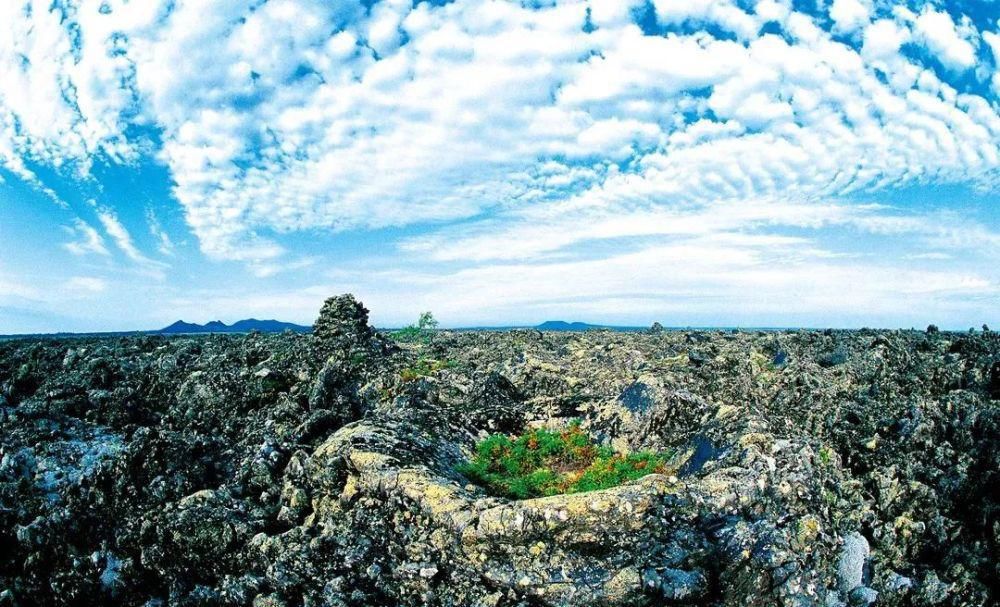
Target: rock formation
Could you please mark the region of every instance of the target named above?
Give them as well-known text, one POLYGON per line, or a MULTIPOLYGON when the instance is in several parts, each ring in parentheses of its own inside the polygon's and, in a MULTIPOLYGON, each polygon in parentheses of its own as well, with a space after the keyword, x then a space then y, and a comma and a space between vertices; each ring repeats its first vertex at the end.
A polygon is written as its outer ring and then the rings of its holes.
POLYGON ((1000 467, 1000 414, 997 387, 1000 335, 913 331, 663 332, 439 332, 432 341, 393 345, 368 325, 367 310, 350 295, 328 299, 311 335, 232 335, 12 341, 0 343, 0 593, 0 605, 124 604, 147 605, 737 605, 986 605, 999 597, 997 480, 1000 467), (576 419, 598 441, 622 452, 647 448, 669 456, 669 471, 606 490, 521 500, 494 497, 455 471, 477 442, 493 432, 516 433, 537 426, 558 428, 576 419))

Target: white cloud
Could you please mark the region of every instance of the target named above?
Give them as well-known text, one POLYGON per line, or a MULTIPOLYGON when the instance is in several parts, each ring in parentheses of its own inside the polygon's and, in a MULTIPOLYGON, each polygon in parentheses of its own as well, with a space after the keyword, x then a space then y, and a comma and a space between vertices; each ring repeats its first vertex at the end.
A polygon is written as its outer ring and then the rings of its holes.
MULTIPOLYGON (((761 247, 732 244, 738 235, 776 244, 777 230, 817 231, 833 225, 858 233, 911 238, 952 251, 963 236, 994 247, 994 232, 954 219, 902 214, 857 203, 869 193, 916 185, 969 185, 991 193, 1000 187, 1000 117, 995 97, 969 88, 959 74, 976 66, 979 35, 969 20, 928 8, 918 15, 897 6, 889 17, 866 0, 839 0, 812 16, 786 2, 760 1, 752 11, 728 0, 653 2, 662 35, 645 35, 631 16, 642 2, 564 0, 533 9, 517 3, 459 0, 441 5, 393 1, 375 3, 273 0, 250 10, 242 3, 110 2, 106 12, 90 2, 50 11, 50 3, 35 2, 29 18, 16 2, 0 10, 0 164, 28 179, 35 164, 85 171, 95 159, 133 160, 149 143, 134 138, 132 126, 153 127, 163 140, 157 157, 166 164, 190 229, 209 258, 241 261, 258 278, 304 267, 287 233, 433 225, 431 233, 380 253, 405 262, 419 257, 479 276, 494 276, 485 269, 538 256, 554 268, 613 268, 608 243, 628 240, 623 250, 659 243, 645 252, 671 261, 681 243, 736 269, 761 247), (924 45, 945 67, 899 50, 910 41, 924 45), (594 30, 582 28, 588 5, 594 30), (840 41, 845 33, 859 49, 840 41)), ((138 266, 162 273, 163 264, 144 255, 113 209, 101 206, 97 218, 115 245, 138 266)), ((832 262, 846 251, 822 247, 808 240, 795 245, 846 281, 865 266, 832 262)), ((100 233, 80 221, 65 248, 76 254, 109 254, 100 233)), ((146 217, 154 248, 169 256, 174 244, 152 212, 146 217)), ((784 286, 772 294, 797 292, 792 278, 757 272, 759 279, 784 286)), ((573 291, 531 294, 535 302, 576 296, 573 291)), ((744 284, 719 269, 720 285, 744 284)), ((996 50, 997 35, 984 31, 982 40, 996 50)), ((879 265, 876 276, 893 272, 879 265)))
MULTIPOLYGON (((72 2, 54 4, 40 0, 0 2, 0 82, 5 83, 0 92, 0 164, 29 179, 35 178, 23 159, 58 166, 77 162, 82 171, 87 171, 94 156, 100 154, 115 161, 135 158, 136 150, 125 138, 126 122, 123 113, 135 103, 132 89, 126 84, 131 76, 131 64, 124 51, 124 40, 115 35, 128 22, 101 12, 100 3, 92 2, 79 6, 72 2), (80 25, 75 29, 67 28, 70 23, 80 25)), ((132 6, 128 12, 136 13, 147 9, 132 6)))
POLYGON ((634 206, 627 212, 608 208, 596 192, 567 202, 551 214, 523 213, 442 230, 434 234, 411 238, 402 244, 405 251, 422 259, 441 262, 477 262, 523 260, 546 260, 585 255, 572 247, 588 244, 595 247, 602 241, 621 241, 623 250, 629 248, 629 242, 643 243, 642 239, 657 238, 675 242, 698 238, 719 242, 741 234, 764 240, 775 230, 794 229, 815 232, 835 227, 852 233, 899 237, 909 245, 916 243, 939 249, 973 252, 987 256, 1000 255, 1000 234, 974 222, 949 214, 914 215, 880 205, 798 201, 793 203, 776 200, 740 200, 693 206, 685 203, 673 209, 650 206, 634 206))
POLYGON ((410 252, 435 261, 527 260, 550 254, 577 244, 592 241, 658 236, 674 238, 715 237, 771 226, 819 228, 825 225, 851 222, 868 213, 869 209, 841 205, 799 204, 760 201, 717 204, 695 209, 685 205, 672 210, 651 207, 631 209, 627 214, 610 210, 598 200, 581 198, 564 204, 558 212, 546 217, 530 214, 458 227, 429 236, 412 238, 402 245, 410 252))
POLYGON ((40 295, 39 290, 33 286, 25 283, 12 277, 5 276, 0 271, 0 304, 8 304, 15 300, 28 299, 34 299, 40 295))
POLYGON ((160 222, 152 208, 147 208, 146 215, 147 222, 150 233, 158 243, 158 249, 162 255, 171 256, 174 254, 174 244, 168 233, 164 230, 160 222))
POLYGON ((871 23, 865 30, 864 35, 863 56, 872 59, 880 59, 896 55, 902 45, 910 39, 910 33, 907 28, 890 19, 881 19, 871 23))
POLYGON ((994 32, 984 31, 982 34, 984 41, 988 44, 992 54, 994 63, 993 72, 991 80, 993 89, 996 94, 1000 96, 1000 35, 994 32))
POLYGON ((162 279, 164 269, 168 266, 165 263, 151 259, 142 253, 135 244, 131 235, 113 210, 95 204, 94 206, 98 219, 111 239, 122 253, 131 260, 147 271, 150 275, 162 279))
POLYGON ((814 251, 797 239, 746 237, 729 240, 695 239, 679 244, 655 245, 595 259, 533 263, 507 263, 466 268, 449 274, 414 269, 358 269, 333 271, 328 281, 297 290, 279 289, 219 293, 212 291, 179 294, 166 300, 164 321, 174 315, 199 321, 221 318, 234 320, 249 315, 270 315, 305 323, 313 321, 323 298, 333 293, 353 291, 371 309, 374 324, 384 327, 401 326, 412 321, 419 312, 430 308, 446 327, 476 326, 484 323, 522 325, 557 318, 646 325, 656 319, 669 325, 730 324, 760 326, 831 325, 842 326, 924 326, 931 322, 957 327, 989 321, 996 313, 990 302, 1000 295, 1000 284, 979 273, 925 268, 914 262, 895 263, 824 256, 824 251, 814 251))
POLYGON ((760 23, 751 15, 738 8, 732 0, 708 0, 701 2, 689 2, 685 0, 653 0, 658 20, 665 24, 681 24, 687 21, 717 24, 745 39, 753 37, 760 27, 760 23))
POLYGON ((914 24, 915 32, 920 36, 927 48, 936 54, 943 64, 955 70, 962 70, 971 68, 976 62, 975 49, 971 43, 961 35, 952 18, 947 12, 925 8, 914 24))
POLYGON ((871 10, 871 6, 868 3, 861 0, 833 0, 830 10, 830 16, 833 20, 837 31, 847 33, 852 32, 868 24, 871 10))
POLYGON ((65 286, 70 291, 83 294, 98 294, 104 292, 107 288, 107 283, 104 279, 93 277, 79 276, 75 276, 68 279, 65 286))
POLYGON ((90 254, 95 254, 106 256, 110 254, 104 243, 104 239, 97 230, 82 220, 77 217, 70 226, 65 227, 66 232, 75 237, 75 240, 63 244, 64 248, 74 255, 79 256, 90 254))
MULTIPOLYGON (((910 182, 929 175, 943 182, 996 182, 997 110, 986 101, 959 97, 941 78, 897 54, 908 35, 906 27, 884 19, 864 28, 863 52, 834 42, 809 17, 772 1, 751 14, 724 0, 702 3, 655 2, 657 18, 663 25, 714 24, 737 34, 743 42, 716 39, 705 33, 646 36, 629 20, 629 4, 593 3, 591 34, 582 30, 585 4, 569 1, 538 9, 463 0, 444 5, 379 2, 369 14, 352 3, 271 1, 251 12, 227 3, 205 6, 112 2, 110 16, 89 7, 69 10, 66 20, 79 22, 84 44, 75 51, 60 16, 38 7, 29 21, 8 8, 9 41, 1 63, 19 86, 0 101, 6 120, 24 120, 23 133, 0 137, 5 163, 16 164, 24 156, 56 164, 100 154, 129 159, 137 146, 123 135, 131 111, 163 130, 163 157, 176 183, 174 191, 203 250, 214 258, 241 260, 261 267, 286 252, 279 235, 292 230, 379 227, 469 217, 488 209, 558 198, 551 189, 564 175, 539 175, 535 168, 551 159, 565 159, 569 193, 602 187, 632 155, 635 177, 653 199, 792 194, 828 195, 910 182), (47 70, 24 70, 18 63, 29 25, 45 35, 28 49, 47 70), (794 41, 757 33, 765 21, 785 24, 794 41), (73 82, 79 100, 67 105, 59 93, 60 82, 73 82), (930 86, 930 99, 914 92, 930 86)), ((968 67, 975 61, 971 45, 948 14, 928 10, 912 18, 920 39, 949 66, 968 67)), ((859 0, 837 0, 829 10, 841 32, 866 27, 871 7, 859 0)))
POLYGON ((928 253, 911 254, 906 256, 907 259, 926 260, 948 260, 953 259, 953 256, 942 252, 926 252, 928 253))
POLYGON ((253 275, 259 278, 268 278, 279 274, 307 268, 314 266, 319 262, 318 257, 310 256, 291 261, 283 262, 263 262, 250 264, 249 269, 253 275))

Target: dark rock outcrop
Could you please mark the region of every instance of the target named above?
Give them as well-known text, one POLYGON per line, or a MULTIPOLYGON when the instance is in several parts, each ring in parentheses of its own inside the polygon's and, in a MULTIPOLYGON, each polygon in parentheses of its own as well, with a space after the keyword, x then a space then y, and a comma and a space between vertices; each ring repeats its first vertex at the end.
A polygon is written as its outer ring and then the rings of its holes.
POLYGON ((335 355, 350 362, 357 362, 375 352, 381 351, 383 347, 376 333, 369 324, 369 310, 349 293, 329 298, 325 301, 313 326, 314 340, 317 350, 326 356, 335 355))
POLYGON ((998 598, 1000 404, 997 393, 1000 335, 905 331, 683 332, 439 332, 431 343, 388 344, 368 325, 366 309, 349 295, 328 299, 312 334, 9 341, 0 348, 0 604, 245 605, 748 605, 757 607, 815 605, 986 605, 998 598), (669 461, 664 471, 612 489, 524 500, 494 498, 455 471, 477 442, 494 431, 516 433, 537 425, 559 429, 573 420, 614 450, 654 449, 669 461))

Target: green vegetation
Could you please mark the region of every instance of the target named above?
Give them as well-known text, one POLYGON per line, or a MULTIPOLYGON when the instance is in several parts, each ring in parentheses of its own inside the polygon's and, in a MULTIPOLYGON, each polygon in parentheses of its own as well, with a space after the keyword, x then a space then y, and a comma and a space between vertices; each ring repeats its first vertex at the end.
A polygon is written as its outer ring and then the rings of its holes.
POLYGON ((439 323, 430 311, 421 312, 416 325, 410 325, 391 334, 392 338, 399 342, 414 342, 429 343, 439 323))
POLYGON ((820 462, 824 465, 829 465, 832 461, 833 452, 831 448, 826 446, 824 446, 819 450, 818 454, 820 462))
POLYGON ((560 431, 537 429, 515 438, 500 434, 494 434, 478 444, 472 461, 461 464, 459 471, 494 494, 517 499, 605 489, 652 474, 666 472, 666 456, 649 451, 638 452, 623 456, 606 447, 596 445, 590 435, 581 429, 579 422, 574 422, 567 429, 560 431))
POLYGON ((443 369, 456 367, 458 363, 452 360, 439 360, 421 357, 410 367, 404 369, 400 372, 400 376, 403 381, 412 381, 422 377, 426 377, 439 370, 443 369))

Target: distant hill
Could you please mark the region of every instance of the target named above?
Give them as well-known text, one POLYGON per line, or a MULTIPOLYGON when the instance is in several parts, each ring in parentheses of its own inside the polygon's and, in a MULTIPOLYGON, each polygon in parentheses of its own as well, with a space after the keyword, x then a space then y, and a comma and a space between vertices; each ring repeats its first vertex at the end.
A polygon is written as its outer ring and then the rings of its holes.
POLYGON ((614 328, 601 325, 596 325, 587 323, 579 322, 551 321, 546 321, 536 326, 535 328, 542 331, 584 331, 592 329, 614 328))
POLYGON ((280 332, 286 330, 290 330, 298 332, 310 332, 312 327, 274 320, 259 320, 250 318, 238 321, 230 326, 230 330, 238 332, 248 332, 253 330, 257 330, 263 332, 280 332))
POLYGON ((253 331, 258 331, 266 333, 274 333, 289 330, 297 332, 308 332, 312 329, 306 326, 274 320, 244 319, 229 325, 217 320, 209 322, 203 325, 179 321, 152 333, 167 334, 208 333, 245 333, 253 331))
POLYGON ((201 325, 185 322, 180 320, 156 332, 161 333, 191 333, 204 332, 205 328, 201 325))

